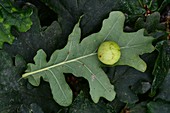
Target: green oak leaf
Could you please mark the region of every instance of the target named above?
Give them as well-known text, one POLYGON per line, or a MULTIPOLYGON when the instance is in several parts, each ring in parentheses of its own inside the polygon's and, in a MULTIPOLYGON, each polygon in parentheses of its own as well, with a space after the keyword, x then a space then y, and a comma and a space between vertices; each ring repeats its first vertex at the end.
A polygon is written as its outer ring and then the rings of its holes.
POLYGON ((143 36, 144 29, 138 31, 133 33, 124 33, 123 28, 125 17, 123 13, 118 11, 114 11, 110 13, 109 18, 104 20, 103 23, 102 29, 97 33, 90 35, 80 42, 81 32, 80 27, 79 29, 79 24, 76 25, 72 32, 69 36, 67 45, 63 49, 55 51, 51 56, 50 60, 46 62, 46 55, 43 50, 39 50, 34 58, 35 64, 29 63, 26 72, 22 77, 25 78, 27 77, 29 81, 32 85, 37 86, 40 84, 40 79, 41 77, 46 81, 50 83, 51 88, 53 96, 57 103, 61 105, 66 106, 70 105, 72 101, 72 92, 65 80, 63 73, 71 73, 77 77, 83 77, 88 80, 90 89, 90 93, 92 100, 96 103, 98 102, 100 97, 103 97, 110 101, 111 101, 115 98, 115 94, 114 87, 110 82, 107 76, 101 68, 101 63, 97 57, 97 49, 101 43, 107 40, 112 40, 116 42, 120 46, 122 55, 119 61, 114 65, 128 65, 138 70, 142 71, 146 71, 146 63, 138 56, 146 53, 150 53, 155 49, 152 45, 153 37, 143 36))
POLYGON ((0 3, 0 47, 1 49, 3 45, 5 41, 6 42, 10 44, 12 44, 13 40, 14 40, 14 36, 11 33, 11 27, 14 26, 17 30, 21 32, 25 32, 30 29, 31 25, 32 25, 32 21, 31 21, 30 17, 32 13, 32 9, 30 8, 26 8, 25 10, 23 9, 19 9, 15 8, 12 4, 13 3, 9 1, 11 0, 1 0, 0 3))

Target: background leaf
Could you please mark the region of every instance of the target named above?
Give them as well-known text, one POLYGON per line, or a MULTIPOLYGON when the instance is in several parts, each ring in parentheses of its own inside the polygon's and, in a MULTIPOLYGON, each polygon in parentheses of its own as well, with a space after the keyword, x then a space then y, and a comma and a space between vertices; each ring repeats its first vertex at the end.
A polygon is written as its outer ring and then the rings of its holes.
POLYGON ((44 113, 40 107, 36 104, 34 104, 34 103, 29 106, 31 107, 25 106, 24 105, 22 106, 21 107, 19 112, 22 113, 31 113, 29 112, 34 113, 44 113))
POLYGON ((56 103, 53 99, 51 93, 49 86, 45 83, 41 84, 38 88, 34 87, 24 80, 20 80, 19 82, 20 77, 23 72, 25 68, 26 64, 22 57, 20 56, 16 56, 16 57, 12 59, 9 54, 1 50, 0 51, 0 90, 0 112, 3 113, 27 113, 31 110, 36 113, 39 111, 44 111, 42 112, 49 113, 65 110, 60 107, 56 103))
POLYGON ((165 113, 169 113, 170 108, 170 104, 165 101, 164 101, 158 100, 160 101, 152 102, 148 103, 147 108, 148 106, 148 113, 161 113, 159 112, 165 113))
POLYGON ((169 71, 161 85, 160 85, 158 89, 159 89, 159 91, 156 96, 155 99, 160 99, 170 102, 170 97, 169 96, 170 92, 170 88, 167 87, 170 85, 169 81, 170 79, 170 71, 169 71))
POLYGON ((64 0, 39 0, 41 1, 53 10, 56 14, 57 17, 58 15, 58 22, 60 23, 62 30, 63 28, 63 33, 62 35, 67 37, 72 31, 73 28, 76 23, 78 22, 79 18, 82 14, 84 15, 82 18, 81 24, 82 34, 82 38, 87 36, 92 33, 100 30, 103 19, 107 17, 109 13, 112 9, 116 9, 118 2, 117 0, 109 0, 105 1, 97 0, 83 0, 79 1, 75 0, 70 1, 64 0))
POLYGON ((61 35, 62 33, 62 31, 60 26, 58 22, 56 21, 52 22, 50 26, 43 28, 45 27, 41 27, 39 18, 38 17, 38 12, 36 8, 34 7, 33 13, 31 17, 31 20, 33 23, 32 27, 27 32, 23 33, 16 32, 15 34, 17 35, 17 39, 15 39, 12 45, 6 44, 4 45, 3 50, 4 50, 10 54, 12 56, 14 56, 18 54, 22 55, 24 59, 28 62, 32 62, 34 57, 36 53, 39 49, 43 49, 49 55, 51 55, 53 51, 57 49, 57 48, 61 48, 65 43, 66 42, 62 40, 67 40, 61 35))
POLYGON ((147 113, 147 106, 146 108, 147 102, 143 102, 135 104, 131 109, 130 107, 130 112, 133 113, 147 113))
POLYGON ((96 104, 91 101, 85 97, 83 93, 81 92, 76 98, 73 103, 70 107, 69 109, 69 113, 92 113, 96 112, 100 113, 98 112, 103 113, 113 113, 111 109, 112 108, 110 108, 105 104, 103 103, 105 102, 100 102, 96 104))
POLYGON ((152 84, 151 95, 152 96, 154 96, 156 93, 156 91, 163 82, 168 73, 168 72, 170 68, 170 41, 163 41, 159 43, 158 43, 156 47, 159 52, 159 55, 155 64, 155 66, 153 71, 154 79, 152 84))
POLYGON ((150 88, 150 84, 146 85, 148 86, 142 85, 144 86, 140 85, 142 86, 138 85, 142 83, 142 82, 149 83, 149 81, 151 81, 149 76, 145 73, 140 72, 132 68, 130 68, 126 66, 120 66, 116 67, 116 68, 114 72, 114 78, 112 78, 112 82, 115 86, 115 90, 117 94, 118 99, 122 102, 126 103, 133 104, 139 101, 139 99, 138 94, 143 94, 147 92, 150 88), (140 91, 138 92, 138 90, 133 90, 133 87, 140 88, 140 89, 144 89, 148 87, 148 89, 144 92, 140 91))
POLYGON ((143 18, 138 18, 138 19, 135 24, 135 29, 147 28, 146 29, 149 34, 150 33, 156 32, 156 30, 165 30, 166 29, 164 24, 161 24, 160 21, 160 13, 156 12, 155 12, 150 15, 146 17, 146 23, 143 18))
POLYGON ((24 9, 26 10, 22 9, 18 9, 13 6, 11 1, 9 0, 1 0, 0 3, 0 10, 1 8, 0 13, 0 48, 2 48, 4 42, 8 42, 8 43, 12 44, 13 40, 14 40, 14 36, 11 33, 11 27, 14 26, 17 30, 21 32, 26 32, 29 28, 30 30, 31 24, 32 26, 32 22, 30 18, 30 17, 32 13, 32 9, 30 8, 24 9))

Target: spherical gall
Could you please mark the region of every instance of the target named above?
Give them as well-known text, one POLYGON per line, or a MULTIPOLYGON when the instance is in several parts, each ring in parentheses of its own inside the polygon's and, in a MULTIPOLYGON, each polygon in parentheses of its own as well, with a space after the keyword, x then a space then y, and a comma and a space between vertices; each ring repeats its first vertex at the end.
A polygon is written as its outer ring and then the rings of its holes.
POLYGON ((116 63, 120 58, 121 54, 119 45, 115 42, 113 41, 108 41, 104 42, 99 46, 98 51, 98 59, 103 63, 107 65, 112 65, 116 63))

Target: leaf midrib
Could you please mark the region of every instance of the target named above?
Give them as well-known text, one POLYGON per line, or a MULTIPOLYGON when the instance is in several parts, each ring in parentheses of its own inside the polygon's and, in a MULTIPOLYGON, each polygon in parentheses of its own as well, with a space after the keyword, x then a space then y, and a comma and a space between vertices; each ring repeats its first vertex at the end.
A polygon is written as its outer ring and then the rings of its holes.
POLYGON ((22 77, 23 78, 25 78, 31 75, 41 72, 48 70, 52 68, 54 68, 68 63, 75 62, 75 61, 89 57, 90 57, 97 54, 98 53, 92 53, 90 54, 89 54, 79 57, 69 60, 65 61, 52 65, 48 67, 47 67, 37 70, 23 74, 22 77))

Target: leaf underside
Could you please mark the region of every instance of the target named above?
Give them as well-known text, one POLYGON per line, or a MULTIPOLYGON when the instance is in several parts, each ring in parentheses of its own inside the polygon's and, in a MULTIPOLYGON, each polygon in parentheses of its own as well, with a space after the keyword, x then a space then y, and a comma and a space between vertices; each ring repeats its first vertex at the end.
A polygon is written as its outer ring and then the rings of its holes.
POLYGON ((121 57, 119 61, 114 65, 128 65, 140 71, 146 71, 146 63, 138 56, 145 53, 149 53, 153 51, 154 47, 152 46, 152 42, 153 38, 144 36, 143 35, 144 30, 143 29, 133 33, 123 33, 123 27, 125 19, 124 14, 118 11, 110 12, 109 18, 104 20, 102 28, 99 32, 91 35, 87 37, 79 43, 81 35, 81 31, 78 24, 74 27, 73 31, 69 36, 67 45, 63 49, 55 51, 52 55, 49 61, 46 61, 46 54, 43 50, 39 50, 34 58, 35 64, 29 63, 26 72, 22 77, 24 78, 27 77, 29 81, 32 85, 39 86, 41 76, 45 81, 49 82, 51 87, 53 96, 57 103, 63 106, 67 106, 71 104, 72 100, 72 92, 65 80, 63 73, 71 73, 77 77, 83 77, 88 80, 90 89, 90 93, 92 100, 96 103, 98 102, 100 97, 103 97, 110 101, 111 101, 115 98, 115 94, 114 87, 110 82, 107 76, 101 68, 101 63, 97 57, 97 49, 101 43, 107 40, 115 41, 120 46, 121 50, 121 57))

